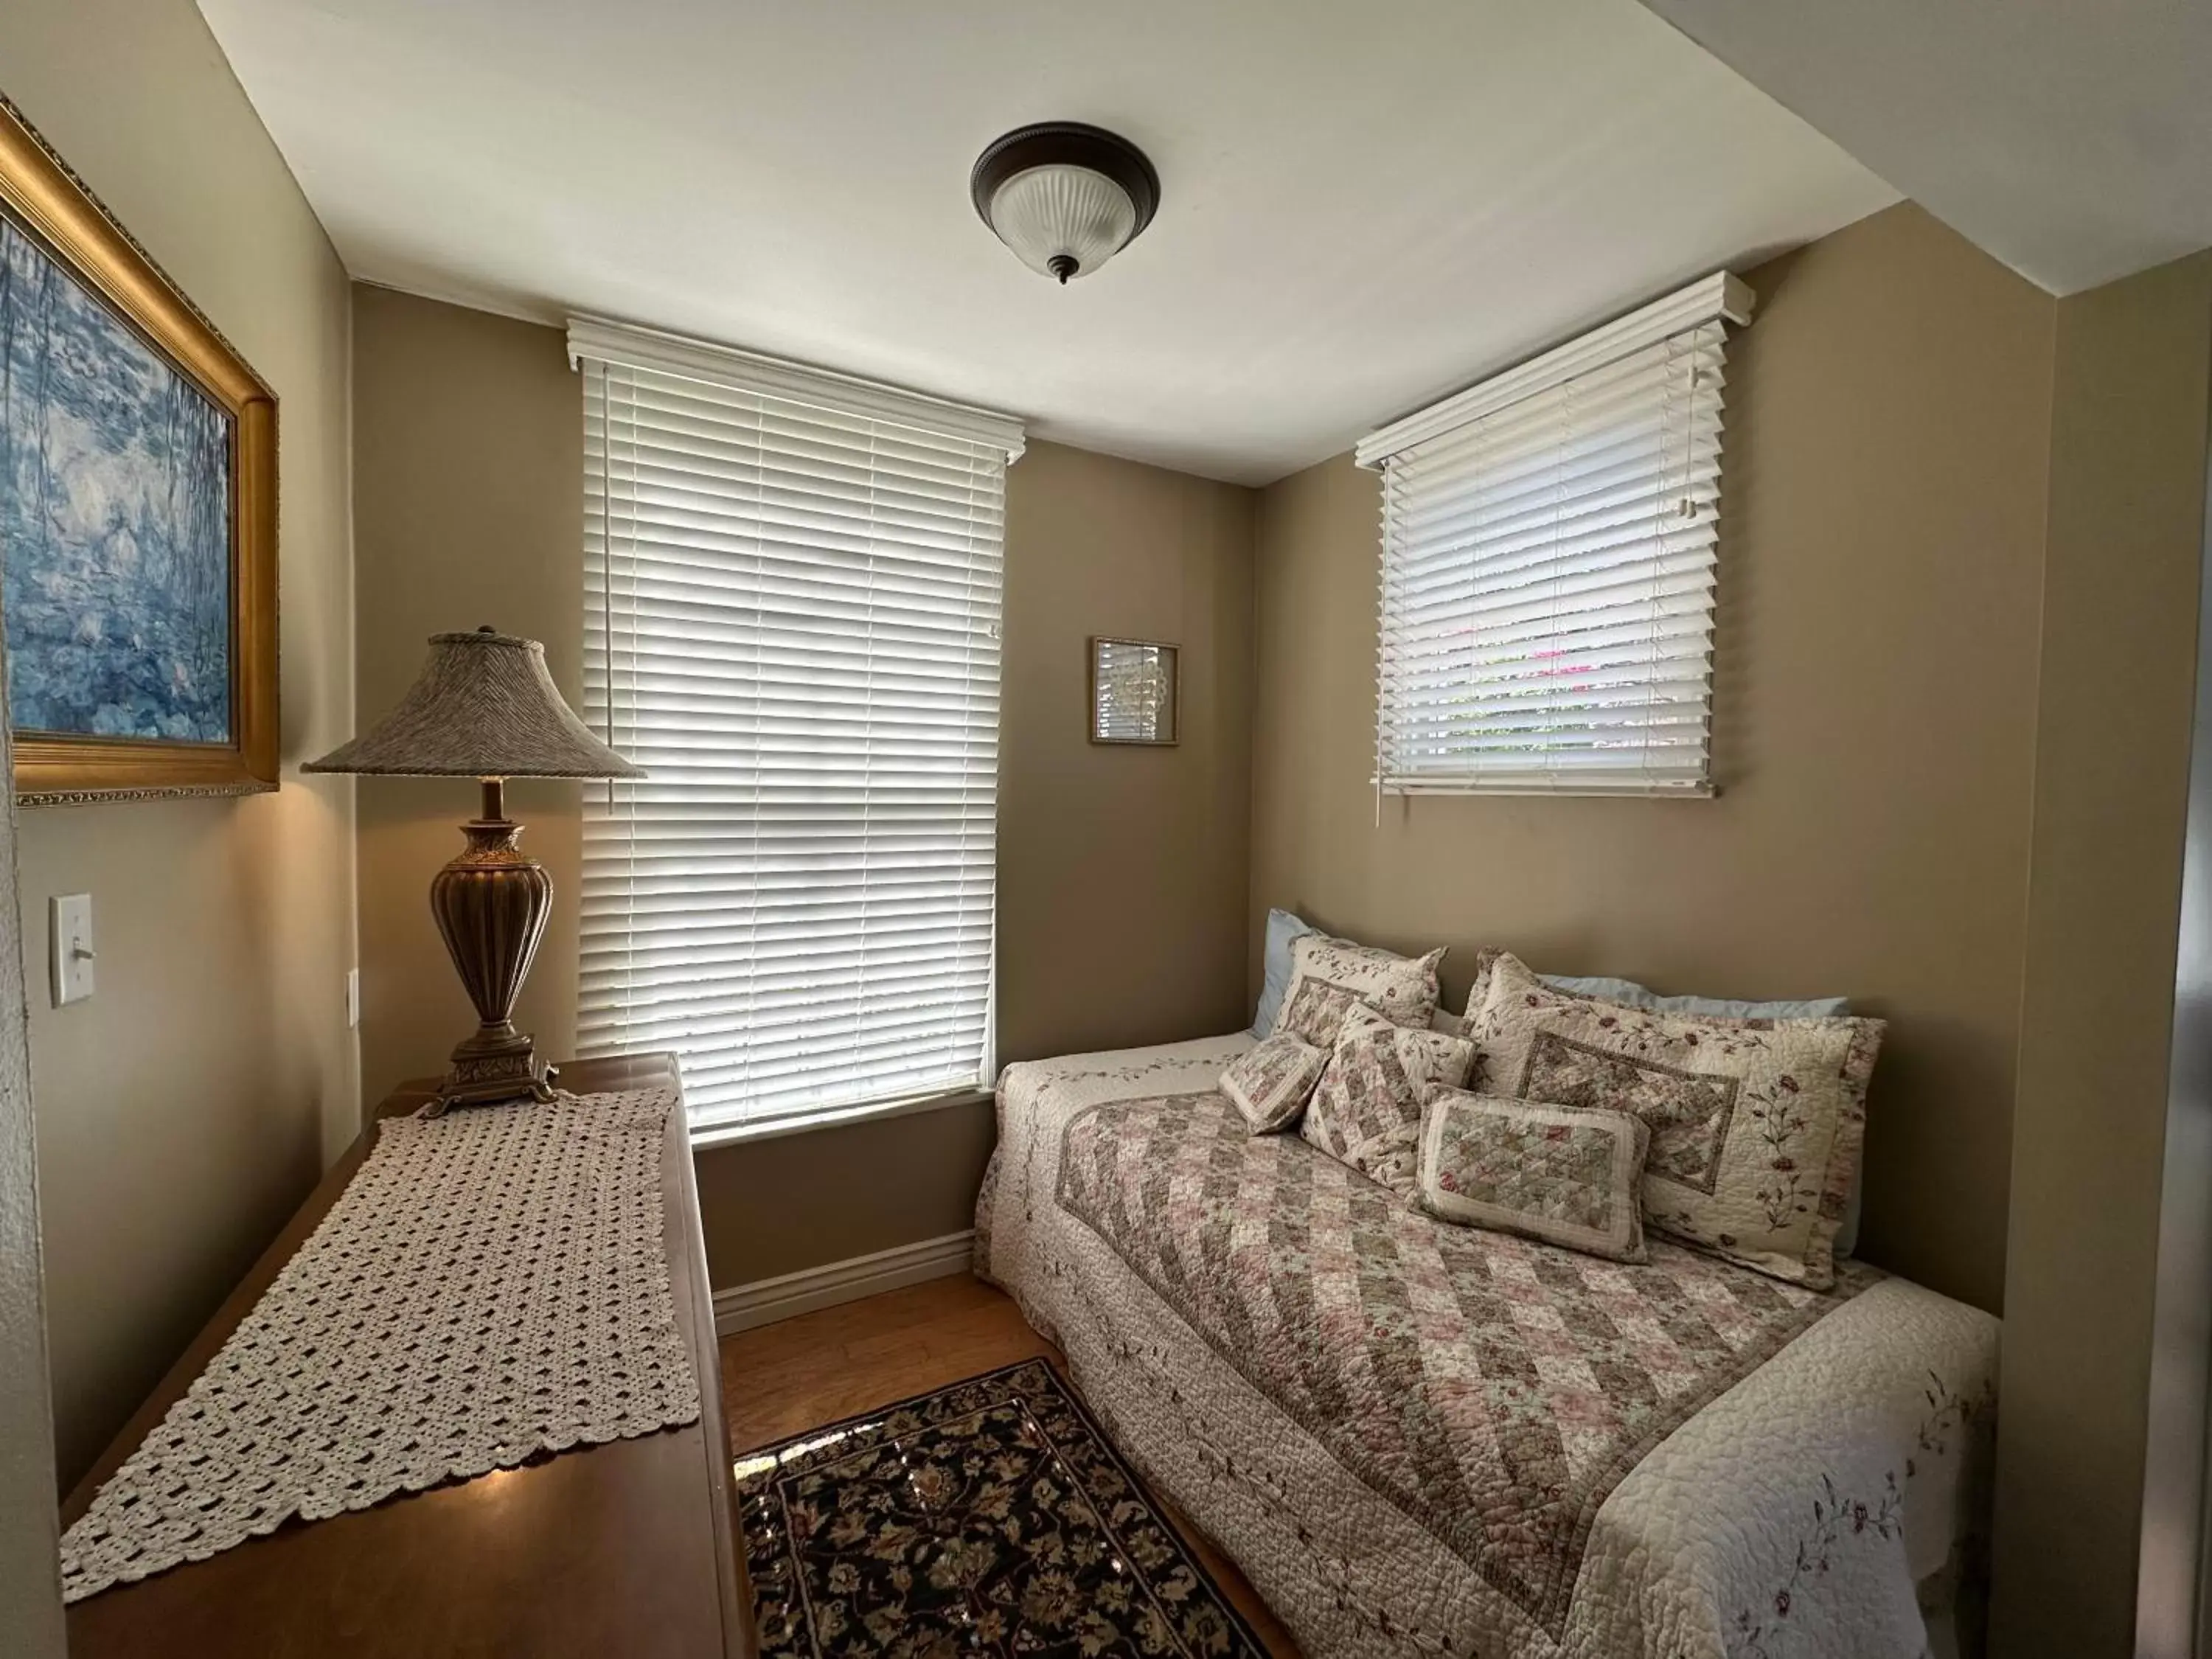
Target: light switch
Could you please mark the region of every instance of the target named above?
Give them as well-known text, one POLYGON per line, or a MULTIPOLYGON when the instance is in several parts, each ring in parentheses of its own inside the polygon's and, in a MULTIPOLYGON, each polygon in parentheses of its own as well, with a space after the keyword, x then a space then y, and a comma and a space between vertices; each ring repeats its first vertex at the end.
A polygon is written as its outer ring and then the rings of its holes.
POLYGON ((52 972, 53 1003, 58 1007, 90 998, 94 993, 94 957, 91 895, 56 896, 51 899, 52 972))

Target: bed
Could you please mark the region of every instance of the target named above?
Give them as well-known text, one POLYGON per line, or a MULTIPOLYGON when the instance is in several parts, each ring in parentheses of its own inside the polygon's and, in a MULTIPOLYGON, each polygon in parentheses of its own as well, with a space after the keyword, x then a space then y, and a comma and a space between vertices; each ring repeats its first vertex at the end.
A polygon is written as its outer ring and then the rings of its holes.
POLYGON ((998 1088, 1000 1139, 977 1206, 977 1271, 1015 1296, 1030 1322, 1065 1351, 1075 1383, 1125 1454, 1235 1560, 1311 1656, 1648 1656, 1650 1659, 1950 1654, 1962 1585, 1973 1583, 1990 1462, 1998 1325, 1989 1315, 1855 1262, 1823 1296, 1655 1240, 1650 1266, 1622 1266, 1515 1237, 1433 1222, 1294 1135, 1253 1136, 1217 1091, 1221 1071, 1252 1042, 1245 1035, 1012 1066, 998 1088))

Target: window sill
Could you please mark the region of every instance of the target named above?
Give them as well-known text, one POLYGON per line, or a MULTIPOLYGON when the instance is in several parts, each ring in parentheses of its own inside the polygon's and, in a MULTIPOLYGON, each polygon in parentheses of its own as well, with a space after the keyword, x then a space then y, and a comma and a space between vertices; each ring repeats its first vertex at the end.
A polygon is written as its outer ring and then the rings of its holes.
POLYGON ((694 1127, 690 1134, 690 1144, 695 1152, 717 1147, 769 1139, 992 1101, 995 1097, 989 1091, 970 1089, 845 1107, 818 1115, 757 1124, 738 1123, 694 1127))
MULTIPOLYGON (((1442 796, 1486 796, 1534 799, 1612 798, 1655 799, 1711 799, 1721 794, 1719 787, 1713 783, 1653 787, 1612 785, 1545 787, 1508 783, 1480 783, 1470 780, 1428 782, 1392 781, 1379 785, 1379 794, 1390 797, 1442 796)), ((1378 787, 1374 779, 1370 777, 1369 787, 1378 787)))

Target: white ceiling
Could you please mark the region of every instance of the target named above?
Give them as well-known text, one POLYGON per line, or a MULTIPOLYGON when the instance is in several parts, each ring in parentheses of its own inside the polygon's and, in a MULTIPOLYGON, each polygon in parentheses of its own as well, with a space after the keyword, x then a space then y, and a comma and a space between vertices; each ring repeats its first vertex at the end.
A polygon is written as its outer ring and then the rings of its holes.
POLYGON ((2187 0, 1644 0, 1980 246, 2052 293, 2070 294, 2212 245, 2212 3, 2187 0))
POLYGON ((1368 428, 1692 277, 1814 239, 1897 199, 1890 187, 1632 0, 201 0, 204 14, 350 270, 365 280, 555 321, 572 308, 660 326, 1008 410, 1040 435, 1239 482, 1261 483, 1345 449, 1368 428), (1164 179, 1153 226, 1109 265, 1063 289, 1028 272, 976 221, 965 193, 972 159, 1000 131, 1041 118, 1089 119, 1145 147, 1164 179))

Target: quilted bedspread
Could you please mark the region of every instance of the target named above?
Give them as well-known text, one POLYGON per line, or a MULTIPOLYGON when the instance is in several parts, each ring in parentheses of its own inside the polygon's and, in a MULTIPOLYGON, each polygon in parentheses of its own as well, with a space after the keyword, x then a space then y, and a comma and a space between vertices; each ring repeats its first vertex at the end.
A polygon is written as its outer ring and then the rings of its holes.
POLYGON ((1000 1140, 978 1210, 978 1262, 1067 1353, 1078 1385, 1126 1452, 1234 1557, 1311 1654, 1746 1656, 1923 1654, 1929 1645, 1921 1600, 1946 1588, 1967 1555, 1985 1481, 1997 1325, 1984 1314, 1859 1266, 1823 1296, 1654 1240, 1650 1266, 1626 1266, 1427 1218, 1293 1135, 1253 1137, 1214 1087, 1243 1036, 1010 1067, 1000 1088, 1000 1140))

